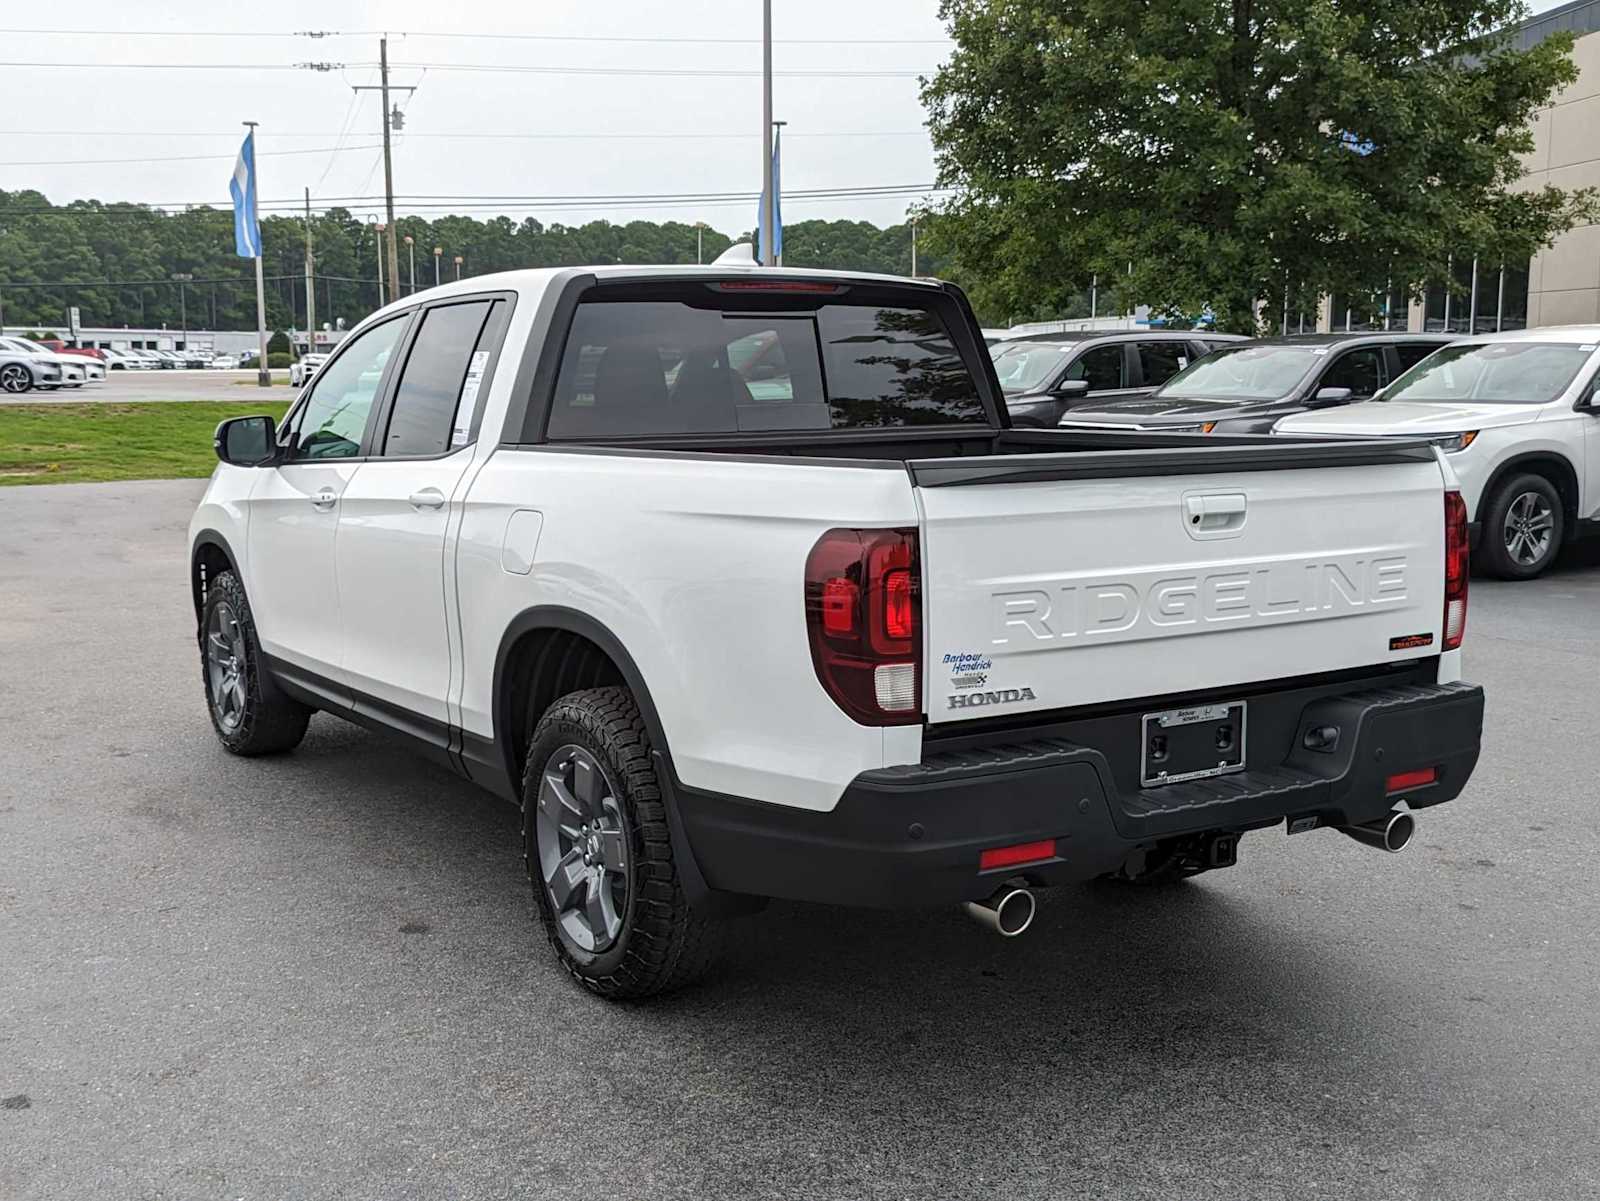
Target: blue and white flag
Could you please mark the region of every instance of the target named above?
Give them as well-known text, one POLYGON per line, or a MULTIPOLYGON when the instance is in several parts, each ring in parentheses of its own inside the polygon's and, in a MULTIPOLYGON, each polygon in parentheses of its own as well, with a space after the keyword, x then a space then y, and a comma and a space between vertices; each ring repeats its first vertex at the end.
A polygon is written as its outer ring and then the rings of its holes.
MULTIPOLYGON (((781 188, 780 171, 781 149, 781 127, 774 132, 772 164, 772 182, 774 198, 772 202, 773 263, 781 265, 783 249, 783 235, 781 215, 781 188)), ((763 261, 761 238, 768 205, 768 198, 764 190, 760 200, 756 233, 756 256, 758 262, 763 261)))
POLYGON ((253 134, 253 129, 243 142, 229 186, 234 206, 234 218, 236 253, 239 257, 256 258, 261 256, 261 238, 258 220, 257 191, 253 134))

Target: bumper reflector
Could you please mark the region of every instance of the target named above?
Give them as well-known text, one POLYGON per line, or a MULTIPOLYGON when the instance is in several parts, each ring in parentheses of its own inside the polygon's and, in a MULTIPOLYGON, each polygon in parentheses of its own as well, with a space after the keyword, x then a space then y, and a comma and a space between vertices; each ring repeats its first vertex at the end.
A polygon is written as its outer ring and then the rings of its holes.
POLYGON ((1437 781, 1437 769, 1432 767, 1390 775, 1387 780, 1387 792, 1391 794, 1432 784, 1437 781))
POLYGON ((1056 857, 1056 843, 1054 838, 1032 842, 985 850, 980 853, 980 871, 1045 861, 1056 857))

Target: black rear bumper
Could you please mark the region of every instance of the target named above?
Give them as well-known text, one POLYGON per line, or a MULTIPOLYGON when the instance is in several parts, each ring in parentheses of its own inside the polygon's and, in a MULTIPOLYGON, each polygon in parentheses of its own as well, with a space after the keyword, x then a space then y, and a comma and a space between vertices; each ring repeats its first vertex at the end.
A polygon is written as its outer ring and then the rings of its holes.
MULTIPOLYGON (((1150 789, 1130 786, 1101 749, 1057 735, 931 754, 920 764, 865 772, 852 782, 833 811, 817 812, 677 789, 678 816, 700 871, 709 887, 737 893, 851 905, 896 907, 944 903, 986 897, 1002 880, 1020 876, 1041 887, 1091 878, 1116 870, 1134 853, 1164 839, 1216 832, 1239 832, 1288 822, 1294 830, 1378 821, 1401 799, 1415 810, 1455 799, 1478 761, 1484 694, 1477 685, 1416 683, 1347 692, 1305 688, 1252 701, 1251 728, 1265 731, 1242 772, 1150 789), (1055 841, 1056 857, 1044 863, 979 872, 981 850, 1049 839, 1055 841), (1393 793, 1387 787, 1391 776, 1424 768, 1435 769, 1435 782, 1393 793), (1308 730, 1339 731, 1331 749, 1307 750, 1308 730)), ((1125 715, 1083 724, 1085 731, 1116 729, 1138 717, 1125 715)))

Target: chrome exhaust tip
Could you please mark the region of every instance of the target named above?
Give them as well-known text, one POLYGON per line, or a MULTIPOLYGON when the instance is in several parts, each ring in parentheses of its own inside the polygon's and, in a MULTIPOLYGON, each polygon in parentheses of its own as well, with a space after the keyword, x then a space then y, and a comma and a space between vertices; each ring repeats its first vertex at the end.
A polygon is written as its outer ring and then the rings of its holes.
POLYGON ((984 901, 963 903, 965 911, 982 925, 1003 937, 1011 938, 1021 935, 1030 927, 1036 912, 1036 903, 1033 893, 1026 887, 1004 886, 984 901))
POLYGON ((1415 834, 1416 824, 1414 816, 1403 804, 1397 806, 1387 817, 1375 822, 1340 828, 1343 833, 1361 843, 1391 853, 1398 853, 1407 847, 1415 834))

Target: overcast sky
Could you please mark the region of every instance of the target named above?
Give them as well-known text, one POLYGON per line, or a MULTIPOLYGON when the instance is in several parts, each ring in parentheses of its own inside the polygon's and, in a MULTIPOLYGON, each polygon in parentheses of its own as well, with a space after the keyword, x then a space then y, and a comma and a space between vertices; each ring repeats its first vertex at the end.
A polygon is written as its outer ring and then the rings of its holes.
MULTIPOLYGON (((5 31, 0 58, 11 64, 74 63, 70 68, 8 65, 0 70, 0 188, 36 187, 56 202, 88 197, 163 204, 228 203, 227 184, 245 118, 257 121, 262 202, 297 200, 309 186, 315 203, 383 195, 378 95, 349 87, 375 82, 376 31, 390 29, 391 82, 419 88, 396 96, 407 122, 395 148, 395 185, 402 211, 531 214, 548 223, 631 218, 701 220, 730 234, 754 225, 754 203, 697 201, 669 206, 606 200, 539 208, 525 198, 754 192, 760 185, 760 4, 755 0, 455 0, 281 0, 267 2, 80 0, 61 12, 63 26, 107 33, 72 37, 39 29, 5 31), (271 70, 115 69, 112 63, 259 64, 271 70), (524 69, 749 72, 754 75, 539 73, 524 69), (202 36, 263 31, 350 33, 331 38, 202 36), (642 42, 515 39, 514 34, 550 37, 668 39, 642 42), (282 69, 306 61, 352 64, 329 72, 282 69), (525 70, 463 71, 469 65, 525 70), (475 37, 420 36, 447 30, 475 37)), ((907 196, 803 199, 800 190, 928 184, 934 173, 914 74, 931 72, 948 51, 933 0, 774 0, 775 117, 786 121, 783 169, 784 218, 849 217, 886 224, 904 217, 907 196), (880 73, 784 76, 782 72, 880 73)))

